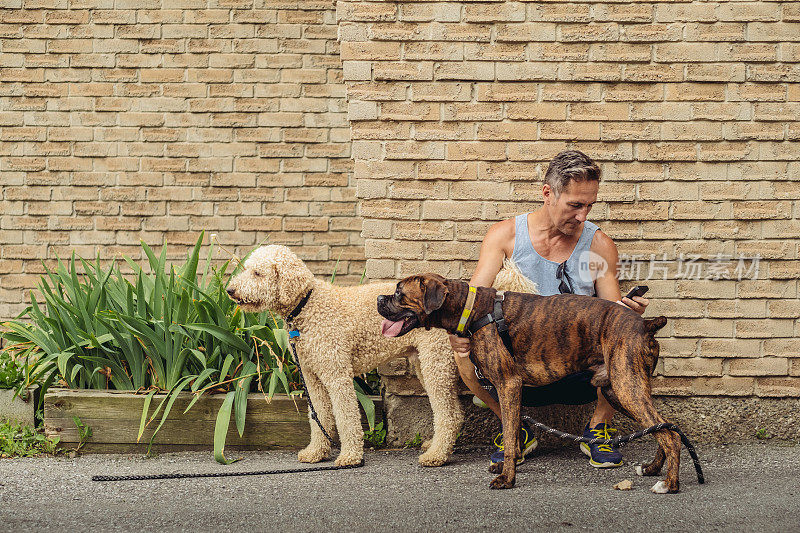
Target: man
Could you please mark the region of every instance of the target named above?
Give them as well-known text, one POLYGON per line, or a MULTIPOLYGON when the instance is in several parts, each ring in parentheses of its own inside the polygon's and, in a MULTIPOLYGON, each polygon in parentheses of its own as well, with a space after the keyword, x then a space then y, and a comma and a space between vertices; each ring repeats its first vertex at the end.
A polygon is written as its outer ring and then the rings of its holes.
MULTIPOLYGON (((542 188, 543 204, 538 210, 496 223, 489 229, 482 243, 478 264, 470 281, 470 285, 490 287, 502 266, 504 258, 511 258, 526 277, 537 284, 539 293, 543 295, 570 293, 596 296, 621 303, 642 315, 649 301, 642 297, 622 298, 617 277, 618 251, 614 241, 586 218, 597 199, 601 170, 588 156, 574 149, 558 153, 549 165, 542 188)), ((593 415, 584 431, 584 437, 607 438, 616 430, 609 427, 614 410, 599 391, 589 383, 591 372, 582 372, 543 387, 524 387, 522 405, 581 404, 597 401, 593 415)), ((469 339, 451 335, 450 339, 462 379, 472 392, 500 418, 500 409, 493 387, 483 387, 469 358, 469 339)), ((622 456, 618 449, 609 445, 587 445, 582 442, 581 449, 589 457, 591 466, 602 468, 616 467, 622 465, 622 456)), ((522 424, 520 441, 522 453, 519 462, 536 447, 537 443, 526 424, 522 424)), ((492 463, 503 462, 502 433, 494 441, 496 448, 490 459, 492 463)))

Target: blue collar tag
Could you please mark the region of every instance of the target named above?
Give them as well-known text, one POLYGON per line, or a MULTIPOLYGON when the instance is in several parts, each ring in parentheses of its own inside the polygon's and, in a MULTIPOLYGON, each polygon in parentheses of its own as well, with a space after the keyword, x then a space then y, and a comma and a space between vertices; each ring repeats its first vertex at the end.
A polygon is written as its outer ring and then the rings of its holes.
POLYGON ((291 330, 287 333, 289 333, 289 338, 291 339, 296 338, 300 336, 300 332, 299 331, 295 329, 296 330, 291 330))

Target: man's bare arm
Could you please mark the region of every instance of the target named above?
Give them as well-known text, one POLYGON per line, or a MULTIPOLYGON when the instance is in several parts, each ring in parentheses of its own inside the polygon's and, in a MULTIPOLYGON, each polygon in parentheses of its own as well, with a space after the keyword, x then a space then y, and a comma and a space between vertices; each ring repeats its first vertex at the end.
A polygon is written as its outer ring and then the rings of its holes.
POLYGON ((601 256, 605 261, 607 267, 606 271, 595 280, 595 288, 598 296, 605 299, 613 301, 620 301, 639 314, 643 314, 649 302, 646 298, 640 297, 634 297, 635 299, 622 298, 618 278, 618 263, 619 255, 616 245, 611 238, 600 230, 596 232, 591 245, 591 251, 601 256))
MULTIPOLYGON (((514 219, 495 223, 487 232, 481 246, 478 263, 470 281, 470 285, 481 287, 490 287, 501 269, 506 255, 509 242, 513 242, 514 234, 514 219)), ((469 339, 450 335, 450 341, 454 351, 460 354, 468 354, 470 348, 469 339)))
POLYGON ((490 287, 503 266, 503 261, 506 256, 506 249, 510 240, 513 242, 514 232, 513 220, 506 220, 494 224, 487 232, 481 246, 478 263, 472 276, 470 282, 471 285, 483 287, 490 287))

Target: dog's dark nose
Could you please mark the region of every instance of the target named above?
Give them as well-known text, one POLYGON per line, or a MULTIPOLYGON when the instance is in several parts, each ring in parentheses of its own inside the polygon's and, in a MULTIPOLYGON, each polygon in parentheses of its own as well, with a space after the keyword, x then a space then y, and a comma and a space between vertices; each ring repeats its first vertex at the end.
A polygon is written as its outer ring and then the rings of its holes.
POLYGON ((384 304, 385 302, 386 296, 384 295, 380 295, 377 297, 377 301, 379 305, 384 304))
POLYGON ((232 297, 235 292, 235 288, 233 287, 228 287, 226 290, 227 293, 232 297))

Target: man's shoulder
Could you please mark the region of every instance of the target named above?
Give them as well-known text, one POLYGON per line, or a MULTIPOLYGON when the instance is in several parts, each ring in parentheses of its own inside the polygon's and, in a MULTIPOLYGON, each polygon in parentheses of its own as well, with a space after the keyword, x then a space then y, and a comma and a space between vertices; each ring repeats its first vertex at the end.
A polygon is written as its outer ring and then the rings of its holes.
POLYGON ((515 236, 515 226, 514 219, 508 219, 495 223, 490 227, 485 236, 483 242, 483 246, 491 249, 502 250, 505 256, 509 257, 513 251, 515 236))
POLYGON ((606 234, 599 228, 595 232, 590 246, 590 250, 603 256, 610 254, 617 254, 617 247, 612 238, 606 234))
POLYGON ((515 218, 500 221, 493 224, 486 233, 486 238, 495 241, 502 241, 513 240, 515 235, 515 218))

